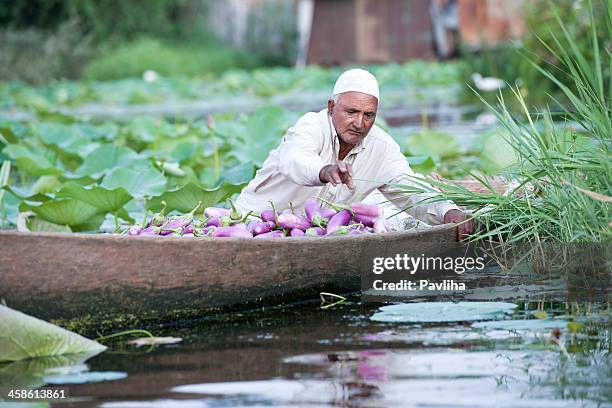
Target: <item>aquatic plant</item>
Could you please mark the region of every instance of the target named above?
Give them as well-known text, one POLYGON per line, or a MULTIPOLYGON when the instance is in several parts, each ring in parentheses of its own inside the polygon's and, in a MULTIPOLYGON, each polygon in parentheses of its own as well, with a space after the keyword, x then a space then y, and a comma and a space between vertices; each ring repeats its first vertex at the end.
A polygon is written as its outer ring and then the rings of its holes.
MULTIPOLYGON (((591 38, 593 60, 588 60, 576 44, 576 39, 556 12, 559 34, 552 33, 552 43, 543 43, 561 64, 545 70, 532 60, 532 67, 555 83, 570 103, 562 113, 553 113, 548 109, 538 112, 531 112, 518 88, 512 91, 522 109, 523 118, 514 117, 501 94, 496 108, 482 100, 495 114, 506 131, 504 138, 517 156, 517 163, 504 170, 505 176, 512 181, 506 194, 498 193, 486 179, 475 176, 489 191, 485 193, 477 193, 455 184, 447 184, 416 177, 419 187, 401 186, 409 194, 428 192, 434 193, 427 201, 452 200, 471 209, 482 227, 472 238, 476 240, 497 239, 506 242, 540 242, 544 241, 569 242, 609 242, 612 236, 612 219, 610 209, 612 198, 612 175, 610 155, 612 128, 612 82, 610 75, 612 64, 609 45, 599 43, 595 19, 591 10, 592 31, 591 38), (554 73, 561 68, 574 82, 572 88, 560 81, 554 73), (564 119, 563 125, 556 126, 552 118, 564 119), (439 192, 426 185, 426 180, 443 191, 439 192)), ((612 1, 608 0, 607 34, 612 39, 612 1)))

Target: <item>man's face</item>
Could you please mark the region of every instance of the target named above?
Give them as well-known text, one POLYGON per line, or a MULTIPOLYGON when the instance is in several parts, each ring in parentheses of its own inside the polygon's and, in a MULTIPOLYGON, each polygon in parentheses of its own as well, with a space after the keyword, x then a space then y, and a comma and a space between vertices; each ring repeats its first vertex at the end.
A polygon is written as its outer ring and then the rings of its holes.
POLYGON ((331 113, 331 117, 333 125, 342 141, 347 144, 352 145, 357 145, 365 138, 374 124, 376 116, 378 100, 373 96, 359 92, 346 92, 338 95, 337 104, 330 100, 328 102, 328 109, 331 113))

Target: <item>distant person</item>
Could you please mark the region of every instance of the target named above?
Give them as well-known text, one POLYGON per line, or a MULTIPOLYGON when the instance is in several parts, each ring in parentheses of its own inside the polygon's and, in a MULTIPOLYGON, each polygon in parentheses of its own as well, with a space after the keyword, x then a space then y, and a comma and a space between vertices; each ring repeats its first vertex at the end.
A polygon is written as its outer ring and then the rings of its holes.
MULTIPOLYGON (((360 69, 350 69, 338 77, 326 109, 305 114, 288 130, 279 146, 272 150, 253 180, 242 191, 236 205, 242 211, 260 211, 270 207, 270 200, 280 209, 292 207, 300 211, 307 199, 319 197, 328 201, 347 204, 362 200, 376 189, 399 208, 415 205, 406 212, 427 224, 460 223, 469 218, 454 203, 446 201, 424 204, 416 204, 429 196, 428 194, 407 194, 393 184, 418 185, 406 175, 414 175, 397 143, 375 123, 379 98, 379 87, 376 79, 370 72, 360 69)), ((473 231, 473 222, 469 220, 459 226, 459 239, 463 238, 473 231)))

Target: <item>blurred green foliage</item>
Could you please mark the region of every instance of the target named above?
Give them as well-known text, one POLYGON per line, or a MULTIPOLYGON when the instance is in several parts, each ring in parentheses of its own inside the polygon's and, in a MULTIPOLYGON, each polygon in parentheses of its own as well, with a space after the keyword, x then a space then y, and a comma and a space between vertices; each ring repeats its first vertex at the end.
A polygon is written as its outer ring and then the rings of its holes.
MULTIPOLYGON (((566 70, 562 68, 553 54, 544 44, 554 44, 553 37, 560 34, 560 29, 554 14, 558 13, 560 20, 564 22, 565 28, 575 41, 575 44, 588 60, 593 61, 593 48, 591 40, 591 30, 590 7, 592 7, 599 42, 605 49, 612 50, 612 40, 606 36, 606 25, 609 18, 606 0, 557 0, 553 2, 546 0, 524 2, 524 13, 528 30, 521 42, 512 43, 501 46, 486 48, 476 53, 465 50, 463 54, 465 63, 463 75, 465 84, 475 87, 470 77, 472 73, 478 72, 485 77, 490 76, 500 78, 513 86, 518 86, 522 95, 530 105, 550 104, 549 94, 565 103, 562 92, 548 79, 532 66, 532 62, 554 73, 561 82, 571 87, 575 86, 574 81, 566 70)), ((471 102, 477 102, 477 98, 472 90, 466 87, 465 98, 471 102)), ((495 102, 497 93, 482 94, 489 102, 495 102)), ((610 77, 610 69, 604 69, 605 83, 610 77)), ((511 92, 507 87, 503 95, 510 96, 511 92)), ((569 44, 561 42, 560 47, 569 48, 569 44)), ((508 100, 516 100, 509 96, 508 100)))
POLYGON ((272 62, 256 56, 249 52, 233 50, 223 46, 208 30, 207 17, 209 2, 196 0, 126 0, 122 1, 100 0, 14 0, 0 2, 0 80, 21 80, 37 85, 45 84, 57 79, 77 79, 84 74, 86 78, 102 80, 141 76, 145 70, 154 70, 166 76, 200 76, 210 74, 215 75, 232 68, 250 69, 272 62))
POLYGON ((206 11, 206 2, 191 0, 124 0, 120 1, 108 0, 12 0, 0 2, 0 27, 8 27, 16 29, 34 28, 53 31, 69 20, 78 20, 82 25, 82 34, 90 36, 97 43, 113 40, 128 40, 144 35, 160 37, 190 36, 203 25, 198 23, 206 11))
POLYGON ((153 70, 166 77, 175 77, 179 76, 192 77, 203 76, 209 74, 219 74, 231 68, 252 69, 262 64, 261 59, 253 55, 224 47, 212 38, 202 46, 194 43, 182 44, 164 42, 150 38, 142 38, 132 42, 128 42, 103 52, 91 61, 84 73, 84 79, 111 80, 132 77, 141 77, 144 71, 153 70))

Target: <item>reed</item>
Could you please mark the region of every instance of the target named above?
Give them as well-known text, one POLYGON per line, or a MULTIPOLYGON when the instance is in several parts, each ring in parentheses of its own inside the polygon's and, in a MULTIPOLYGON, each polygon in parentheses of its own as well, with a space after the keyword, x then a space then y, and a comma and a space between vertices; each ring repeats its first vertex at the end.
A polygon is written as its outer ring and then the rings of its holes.
MULTIPOLYGON (((612 234, 612 219, 610 209, 612 198, 612 179, 610 149, 612 138, 612 65, 610 44, 601 44, 598 40, 592 6, 590 16, 592 23, 591 41, 593 60, 586 58, 557 12, 553 10, 559 30, 551 35, 552 41, 542 43, 555 57, 558 62, 556 66, 542 67, 530 60, 532 67, 554 82, 569 102, 561 112, 553 114, 548 108, 532 112, 518 89, 513 89, 513 94, 521 108, 521 116, 514 116, 500 93, 496 107, 481 99, 495 114, 506 131, 506 139, 518 158, 517 163, 502 172, 511 182, 507 193, 499 194, 484 178, 474 175, 489 191, 485 193, 476 193, 458 185, 428 180, 420 176, 413 177, 419 186, 399 185, 409 194, 431 192, 427 201, 451 200, 470 209, 481 226, 473 236, 473 240, 495 239, 505 242, 609 242, 612 234), (560 81, 555 74, 561 68, 574 82, 571 87, 560 81)), ((608 15, 605 21, 608 38, 612 38, 612 0, 607 0, 608 15)))

